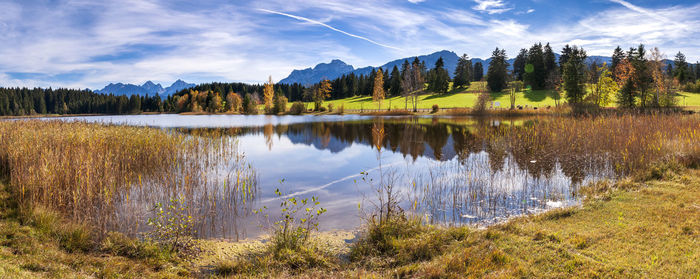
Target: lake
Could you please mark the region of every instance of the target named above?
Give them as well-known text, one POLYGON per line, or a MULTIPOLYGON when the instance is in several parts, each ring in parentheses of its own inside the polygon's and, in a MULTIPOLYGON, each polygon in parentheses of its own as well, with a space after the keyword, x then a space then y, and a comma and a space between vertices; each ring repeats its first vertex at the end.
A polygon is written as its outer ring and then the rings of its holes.
MULTIPOLYGON (((320 220, 320 230, 352 230, 363 224, 363 218, 370 218, 378 185, 393 184, 398 194, 400 207, 430 223, 446 225, 488 225, 515 216, 535 213, 554 208, 576 205, 578 201, 577 190, 581 185, 601 179, 614 179, 616 175, 608 158, 583 154, 561 154, 527 146, 515 149, 505 147, 520 144, 517 138, 502 136, 507 127, 525 127, 537 121, 551 121, 548 117, 511 119, 456 117, 377 117, 350 115, 339 116, 187 115, 156 115, 96 116, 51 118, 67 121, 81 121, 154 127, 195 136, 214 134, 231 139, 230 144, 236 146, 257 176, 256 194, 248 200, 200 211, 198 230, 201 237, 238 240, 262 235, 266 221, 261 215, 252 214, 252 210, 267 207, 270 215, 279 215, 279 200, 275 194, 276 188, 288 196, 307 197, 316 196, 327 211, 320 220)), ((154 201, 164 197, 138 198, 150 193, 134 190, 120 214, 143 224, 154 201)), ((231 164, 223 164, 216 167, 226 169, 231 164)), ((209 194, 201 192, 194 196, 205 197, 209 194)))

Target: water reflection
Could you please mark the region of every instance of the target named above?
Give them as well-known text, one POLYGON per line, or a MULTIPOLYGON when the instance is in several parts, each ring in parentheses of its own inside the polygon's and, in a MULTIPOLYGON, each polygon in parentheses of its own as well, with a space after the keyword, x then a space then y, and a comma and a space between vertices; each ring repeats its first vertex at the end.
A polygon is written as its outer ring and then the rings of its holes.
POLYGON ((321 229, 353 229, 362 223, 356 206, 372 198, 372 187, 357 182, 362 171, 367 171, 372 179, 381 180, 377 175, 380 164, 386 173, 392 173, 392 180, 402 196, 400 207, 424 215, 429 222, 451 225, 492 223, 507 217, 575 203, 578 186, 595 180, 616 177, 607 154, 585 154, 550 150, 546 143, 517 138, 511 129, 529 129, 534 121, 547 121, 542 119, 496 119, 393 117, 387 118, 337 117, 330 121, 303 121, 308 118, 259 118, 247 124, 245 116, 227 116, 212 123, 186 125, 194 120, 183 121, 184 125, 175 125, 170 121, 159 123, 157 118, 142 119, 137 116, 123 116, 117 119, 81 118, 77 120, 144 125, 167 128, 174 132, 203 137, 226 138, 232 145, 235 141, 256 174, 258 187, 251 195, 241 196, 238 189, 224 188, 225 181, 233 179, 227 172, 235 163, 232 157, 224 165, 210 166, 211 172, 201 175, 210 184, 190 192, 178 187, 165 188, 162 193, 151 190, 144 192, 132 191, 130 204, 122 209, 123 214, 145 210, 146 206, 175 193, 184 192, 200 219, 199 230, 202 236, 234 239, 255 236, 261 233, 257 216, 250 216, 251 209, 267 206, 274 215, 279 204, 274 195, 274 189, 279 188, 285 193, 307 197, 315 194, 328 211, 320 220, 321 229), (200 128, 225 123, 217 128, 200 128))

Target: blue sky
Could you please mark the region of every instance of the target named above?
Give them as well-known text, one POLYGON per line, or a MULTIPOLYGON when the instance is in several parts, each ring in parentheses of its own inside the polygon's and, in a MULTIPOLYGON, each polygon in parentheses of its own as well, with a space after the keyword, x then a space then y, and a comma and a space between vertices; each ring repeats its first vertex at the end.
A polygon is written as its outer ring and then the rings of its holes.
POLYGON ((284 78, 294 69, 306 68, 338 58, 356 67, 377 66, 391 60, 446 49, 476 57, 488 57, 495 47, 505 48, 510 56, 536 42, 550 42, 557 51, 566 44, 582 45, 590 55, 610 55, 615 46, 620 45, 625 49, 641 43, 658 48, 670 58, 680 50, 692 61, 700 60, 700 1, 614 0, 572 1, 538 0, 474 0, 452 1, 428 0, 375 1, 353 0, 297 0, 247 1, 203 0, 198 1, 132 0, 97 1, 87 0, 0 0, 0 86, 45 86, 99 89, 111 82, 141 83, 150 80, 168 85, 179 78, 191 82, 226 81, 263 82, 269 74, 276 80, 284 78))

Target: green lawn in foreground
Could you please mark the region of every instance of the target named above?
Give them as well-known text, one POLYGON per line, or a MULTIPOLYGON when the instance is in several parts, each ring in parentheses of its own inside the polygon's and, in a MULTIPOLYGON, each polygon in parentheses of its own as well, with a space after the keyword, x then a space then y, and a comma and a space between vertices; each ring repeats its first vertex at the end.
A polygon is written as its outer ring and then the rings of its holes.
MULTIPOLYGON (((426 94, 419 97, 418 108, 425 109, 429 109, 436 103, 440 108, 467 107, 472 107, 477 99, 478 93, 474 92, 474 88, 485 82, 474 82, 470 88, 455 90, 443 95, 433 94, 426 94)), ((555 101, 552 97, 551 91, 547 90, 527 90, 523 92, 516 93, 515 105, 540 107, 555 106, 555 101)), ((330 104, 336 109, 343 105, 345 109, 349 110, 370 109, 375 109, 379 108, 378 102, 374 102, 370 96, 358 96, 349 98, 335 100, 325 101, 323 106, 330 104)), ((696 107, 700 107, 700 93, 680 92, 677 100, 679 106, 696 107)), ((392 97, 382 101, 381 108, 405 109, 405 98, 401 97, 392 97)), ((510 101, 508 93, 490 93, 492 100, 500 103, 500 108, 510 108, 510 101)), ((615 96, 612 96, 612 103, 608 106, 616 106, 615 101, 615 96)), ((408 109, 412 108, 410 99, 408 103, 408 109)), ((306 103, 308 107, 312 107, 314 103, 306 103)))

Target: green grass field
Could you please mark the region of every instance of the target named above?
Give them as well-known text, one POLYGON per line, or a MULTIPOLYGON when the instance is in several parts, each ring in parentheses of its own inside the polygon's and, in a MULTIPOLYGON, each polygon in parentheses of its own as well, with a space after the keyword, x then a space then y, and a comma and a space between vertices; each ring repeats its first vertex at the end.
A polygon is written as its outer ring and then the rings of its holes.
MULTIPOLYGON (((441 108, 468 107, 472 107, 477 99, 478 95, 475 91, 475 88, 486 85, 483 82, 475 82, 467 89, 453 90, 444 95, 430 94, 426 94, 419 97, 418 109, 430 109, 435 103, 441 108)), ((555 101, 552 97, 552 92, 548 90, 529 90, 517 93, 515 105, 538 107, 555 106, 555 101)), ((380 108, 378 102, 374 102, 370 96, 358 96, 349 98, 328 101, 324 102, 324 107, 331 103, 335 109, 343 105, 346 110, 375 109, 380 108)), ((681 92, 677 100, 679 106, 692 107, 700 107, 700 93, 695 93, 681 92)), ((406 107, 405 98, 401 97, 392 97, 382 101, 381 109, 403 109, 406 107)), ((508 94, 504 93, 491 93, 492 100, 499 103, 501 108, 510 108, 510 102, 508 94)), ((408 108, 412 109, 410 99, 408 102, 408 108)), ((306 103, 308 107, 313 106, 313 103, 306 103)), ((614 97, 611 106, 615 106, 614 97)))

